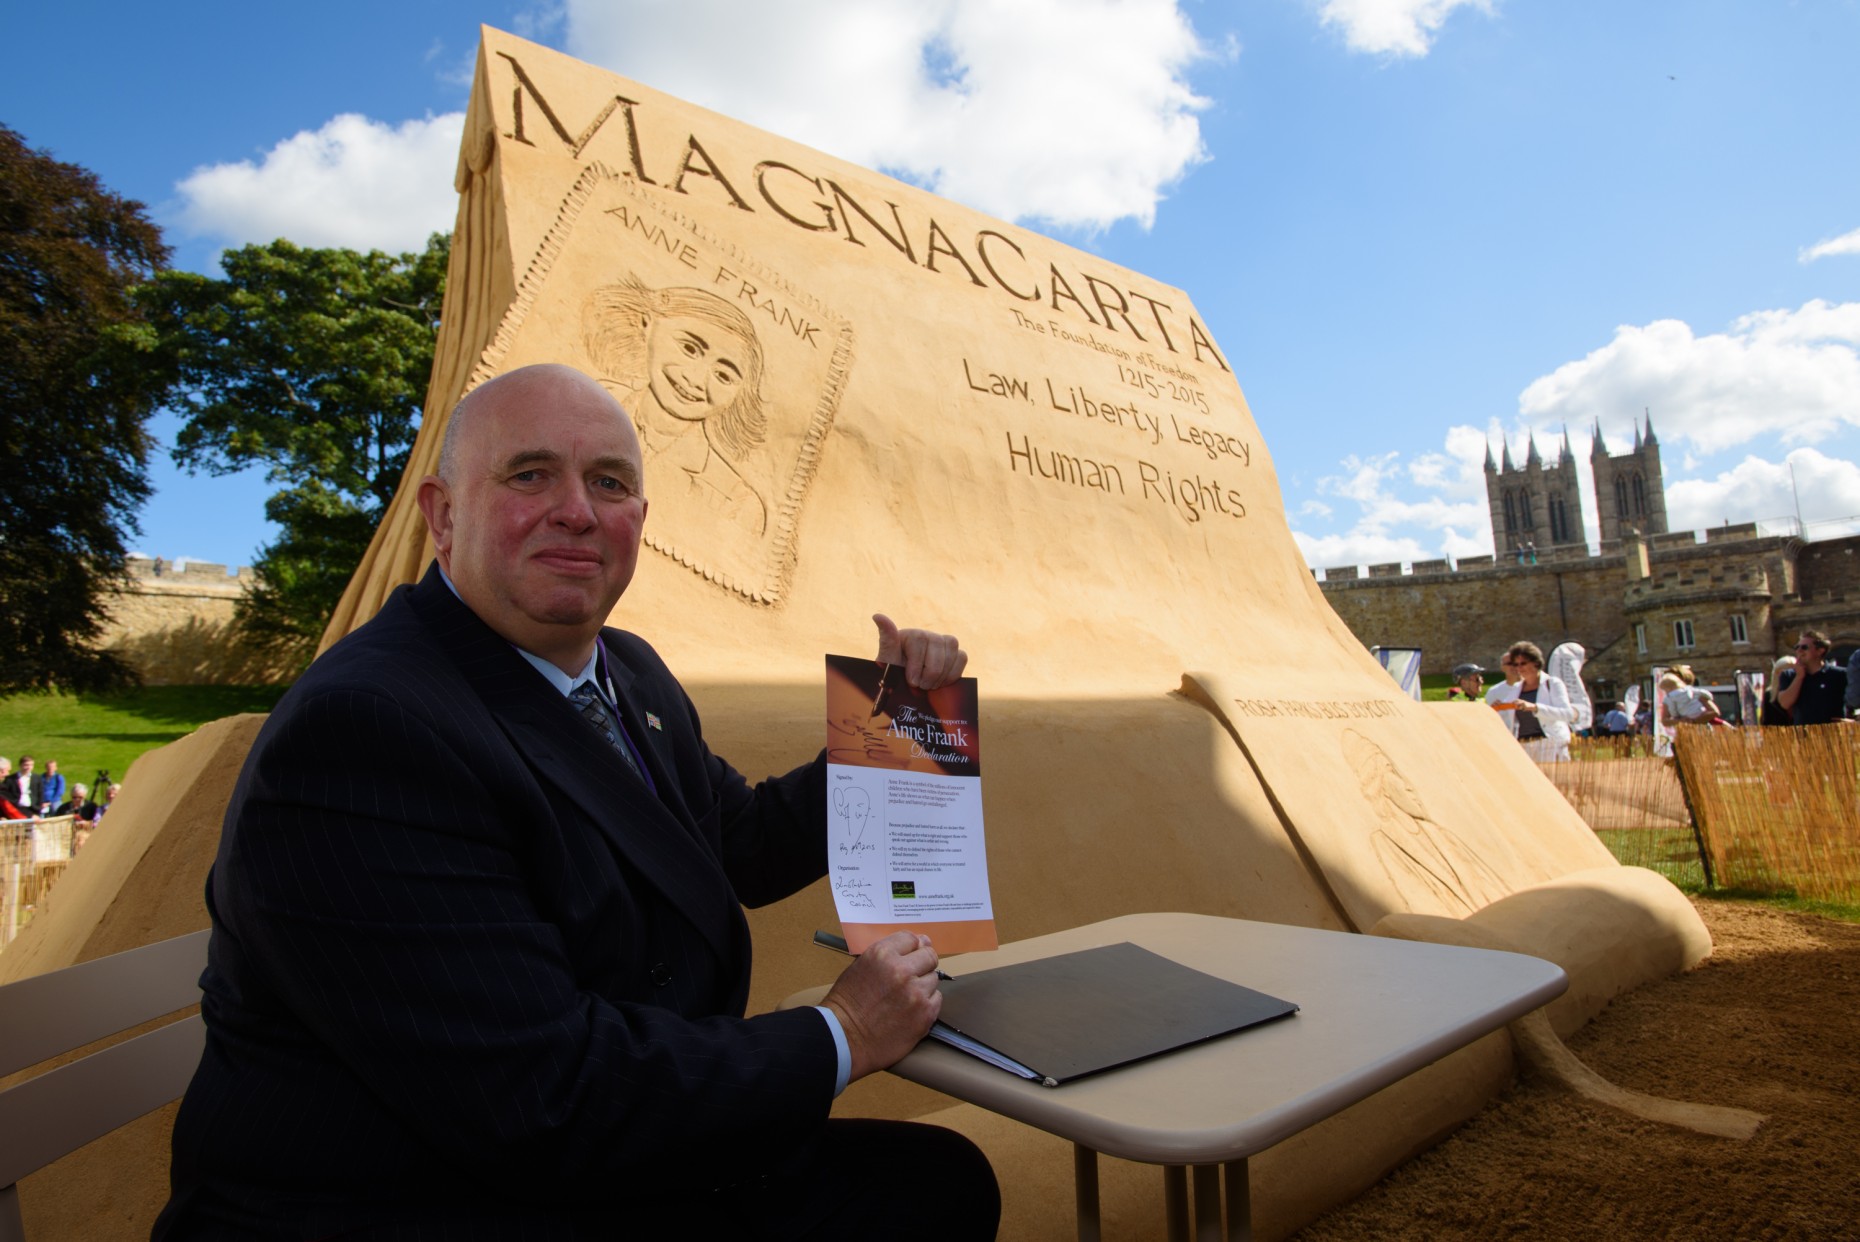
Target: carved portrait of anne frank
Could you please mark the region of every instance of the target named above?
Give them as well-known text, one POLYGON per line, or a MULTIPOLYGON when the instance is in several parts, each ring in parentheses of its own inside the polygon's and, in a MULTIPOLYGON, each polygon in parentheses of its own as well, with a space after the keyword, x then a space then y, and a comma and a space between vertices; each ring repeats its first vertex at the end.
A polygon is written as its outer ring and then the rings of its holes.
POLYGON ((801 512, 852 367, 853 327, 821 300, 694 220, 664 209, 650 189, 594 163, 576 178, 468 381, 468 387, 532 362, 569 362, 594 376, 620 401, 639 429, 651 515, 642 535, 645 545, 717 587, 758 604, 779 604, 796 563, 801 512))
POLYGON ((767 438, 767 414, 763 399, 764 357, 753 323, 732 304, 706 291, 689 287, 650 288, 631 276, 592 291, 582 313, 584 344, 595 373, 633 417, 640 437, 656 526, 682 545, 701 532, 732 531, 758 542, 769 532, 769 509, 760 450, 767 438))

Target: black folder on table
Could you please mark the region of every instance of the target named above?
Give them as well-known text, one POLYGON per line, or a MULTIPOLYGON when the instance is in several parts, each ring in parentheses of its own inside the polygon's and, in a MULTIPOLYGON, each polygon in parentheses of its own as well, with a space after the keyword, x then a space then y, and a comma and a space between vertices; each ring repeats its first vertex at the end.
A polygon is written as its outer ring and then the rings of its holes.
POLYGON ((973 973, 942 982, 942 1015, 930 1035, 1007 1069, 1051 1086, 1204 1041, 1294 1013, 1298 1005, 1182 965, 1130 943, 1118 943, 973 973))

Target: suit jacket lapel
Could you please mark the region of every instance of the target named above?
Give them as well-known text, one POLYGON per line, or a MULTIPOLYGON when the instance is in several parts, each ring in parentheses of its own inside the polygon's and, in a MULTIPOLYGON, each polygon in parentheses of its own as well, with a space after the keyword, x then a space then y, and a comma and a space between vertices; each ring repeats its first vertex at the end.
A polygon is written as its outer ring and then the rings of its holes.
POLYGON ((662 730, 647 719, 648 705, 641 703, 635 689, 636 671, 613 658, 612 649, 608 648, 606 662, 623 722, 635 745, 635 749, 650 772, 658 795, 681 825, 685 827, 708 854, 715 858, 714 848, 697 830, 696 821, 683 795, 683 789, 672 770, 667 767, 651 734, 662 730))
MULTIPOLYGON (((701 842, 681 798, 675 808, 655 796, 625 762, 515 650, 458 600, 433 568, 414 592, 413 605, 434 625, 435 635, 456 658, 463 675, 520 753, 549 782, 564 792, 611 843, 694 924, 723 961, 732 960, 733 923, 741 917, 733 891, 709 847, 701 842)), ((675 783, 646 745, 640 749, 662 790, 676 789, 675 783)), ((638 707, 628 707, 622 694, 628 729, 640 728, 638 707)))

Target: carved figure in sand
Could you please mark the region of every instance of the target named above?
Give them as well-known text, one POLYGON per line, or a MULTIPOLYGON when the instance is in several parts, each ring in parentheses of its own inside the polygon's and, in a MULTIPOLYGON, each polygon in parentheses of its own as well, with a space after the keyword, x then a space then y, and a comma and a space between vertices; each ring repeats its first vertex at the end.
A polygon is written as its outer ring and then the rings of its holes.
POLYGON ((760 539, 767 531, 768 511, 761 489, 751 482, 748 462, 765 440, 767 419, 760 391, 765 362, 753 323, 734 305, 704 290, 687 287, 649 288, 630 275, 589 295, 583 311, 583 341, 598 376, 634 418, 646 463, 653 467, 658 499, 670 492, 686 495, 760 539))
POLYGON ((1370 838, 1378 859, 1409 910, 1438 910, 1460 918, 1506 895, 1511 891, 1462 839, 1431 819, 1419 794, 1382 748, 1355 730, 1344 731, 1341 746, 1363 796, 1380 819, 1370 838))

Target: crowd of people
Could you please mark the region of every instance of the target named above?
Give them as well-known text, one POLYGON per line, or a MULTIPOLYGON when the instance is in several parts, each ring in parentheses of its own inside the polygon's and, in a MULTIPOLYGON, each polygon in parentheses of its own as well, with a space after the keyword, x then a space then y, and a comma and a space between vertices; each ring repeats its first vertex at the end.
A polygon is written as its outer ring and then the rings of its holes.
MULTIPOLYGON (((1447 701, 1482 702, 1503 714, 1517 740, 1540 762, 1565 761, 1578 717, 1565 686, 1555 677, 1545 678, 1542 649, 1527 641, 1510 646, 1499 663, 1504 680, 1485 687, 1486 668, 1466 662, 1453 669, 1447 701)), ((1802 631, 1792 653, 1775 660, 1766 682, 1758 723, 1764 726, 1819 725, 1860 717, 1860 675, 1850 677, 1848 669, 1833 661, 1830 638, 1819 630, 1802 631)), ((1697 684, 1697 676, 1688 665, 1676 665, 1663 672, 1651 701, 1605 701, 1595 705, 1593 722, 1580 735, 1628 742, 1637 737, 1655 737, 1681 727, 1732 727, 1710 690, 1697 684)))
POLYGON ((1566 686, 1557 677, 1545 677, 1546 660, 1541 648, 1527 640, 1511 644, 1499 661, 1502 679, 1487 689, 1484 685, 1485 668, 1475 663, 1460 664, 1453 671, 1454 684, 1446 694, 1449 701, 1480 702, 1503 714, 1508 726, 1533 759, 1539 762, 1568 761, 1570 739, 1576 735, 1579 714, 1566 686))
POLYGON ((102 800, 94 799, 92 788, 81 782, 68 781, 55 760, 47 760, 41 772, 34 757, 28 754, 20 757, 17 769, 8 757, 0 755, 0 821, 24 821, 69 816, 74 818, 73 851, 81 847, 120 793, 121 783, 112 783, 102 790, 102 800))

